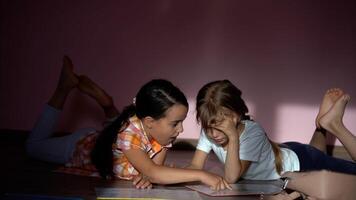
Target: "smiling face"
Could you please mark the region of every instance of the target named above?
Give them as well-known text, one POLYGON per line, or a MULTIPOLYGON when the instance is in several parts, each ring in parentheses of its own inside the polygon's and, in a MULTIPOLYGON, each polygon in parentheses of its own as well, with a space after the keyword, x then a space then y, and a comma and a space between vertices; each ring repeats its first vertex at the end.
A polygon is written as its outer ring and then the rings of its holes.
POLYGON ((180 104, 176 104, 166 110, 165 115, 165 116, 161 118, 156 120, 150 117, 146 117, 143 121, 146 133, 149 135, 147 136, 154 138, 159 144, 163 145, 167 145, 173 142, 182 131, 183 133, 183 122, 187 115, 188 109, 186 106, 180 104))

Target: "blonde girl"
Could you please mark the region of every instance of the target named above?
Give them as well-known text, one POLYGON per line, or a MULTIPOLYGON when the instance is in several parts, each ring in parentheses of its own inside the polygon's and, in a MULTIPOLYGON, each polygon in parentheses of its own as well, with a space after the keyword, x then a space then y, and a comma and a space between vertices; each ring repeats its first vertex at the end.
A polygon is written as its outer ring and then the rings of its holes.
MULTIPOLYGON (((248 179, 266 180, 279 178, 283 172, 302 171, 307 171, 325 169, 347 173, 356 174, 356 163, 340 159, 329 156, 318 147, 318 142, 313 141, 310 145, 293 142, 289 142, 279 145, 271 141, 267 136, 263 128, 256 122, 251 120, 247 114, 248 109, 244 101, 241 97, 241 91, 228 80, 219 80, 207 84, 200 89, 196 101, 197 119, 202 128, 201 133, 194 157, 189 168, 196 169, 202 169, 209 153, 212 149, 221 162, 224 163, 224 177, 228 183, 233 183, 241 178, 248 179)), ((318 125, 321 118, 342 96, 342 92, 335 89, 330 91, 328 97, 333 96, 331 105, 326 105, 322 104, 322 109, 317 118, 317 128, 315 134, 320 134, 325 131, 318 125)), ((345 146, 350 148, 351 150, 351 145, 345 146)))

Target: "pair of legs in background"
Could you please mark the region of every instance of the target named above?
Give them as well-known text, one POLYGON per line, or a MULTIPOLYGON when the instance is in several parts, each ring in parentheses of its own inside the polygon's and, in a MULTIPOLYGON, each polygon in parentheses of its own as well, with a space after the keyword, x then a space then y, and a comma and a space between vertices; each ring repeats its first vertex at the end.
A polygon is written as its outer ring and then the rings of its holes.
POLYGON ((356 160, 356 137, 344 126, 343 121, 344 112, 347 104, 351 97, 338 88, 334 88, 328 90, 325 94, 322 102, 320 106, 319 112, 316 118, 316 126, 317 128, 313 135, 309 145, 292 142, 284 143, 297 154, 300 161, 300 167, 301 171, 308 171, 325 169, 337 172, 352 174, 356 174, 356 163, 351 161, 346 160, 333 157, 326 154, 326 134, 331 134, 338 138, 354 161, 356 160))
POLYGON ((326 166, 335 171, 345 172, 355 174, 356 168, 356 163, 336 158, 326 155, 326 134, 332 134, 338 138, 354 161, 356 160, 356 138, 343 124, 343 118, 346 105, 350 99, 349 95, 345 94, 342 90, 336 88, 327 91, 320 106, 319 112, 316 118, 316 124, 317 128, 313 135, 309 145, 296 143, 286 144, 293 147, 304 166, 300 167, 308 172, 288 172, 282 175, 290 179, 286 187, 295 191, 290 193, 283 192, 277 195, 272 196, 266 199, 275 200, 290 200, 303 198, 312 200, 317 199, 354 199, 355 190, 354 192, 356 176, 341 174, 325 171, 310 171, 326 166), (299 155, 303 156, 301 159, 299 155))
POLYGON ((90 79, 85 76, 79 76, 73 72, 73 65, 70 59, 66 55, 63 59, 63 64, 57 87, 48 102, 36 123, 29 136, 26 143, 26 148, 27 152, 30 156, 40 160, 56 163, 64 164, 69 161, 75 149, 77 141, 89 133, 96 132, 96 130, 92 128, 88 128, 80 129, 68 135, 59 137, 53 137, 55 131, 56 125, 67 98, 71 91, 76 88, 96 100, 96 101, 103 109, 108 123, 116 118, 119 113, 115 106, 111 97, 106 92, 90 79))

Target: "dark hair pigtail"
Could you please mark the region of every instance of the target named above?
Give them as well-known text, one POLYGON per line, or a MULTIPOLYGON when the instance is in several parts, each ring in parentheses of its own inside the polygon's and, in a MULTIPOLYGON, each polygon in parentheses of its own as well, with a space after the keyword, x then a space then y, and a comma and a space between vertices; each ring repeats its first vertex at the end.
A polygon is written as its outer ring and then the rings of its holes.
POLYGON ((136 109, 133 104, 124 108, 122 112, 114 122, 109 125, 102 131, 98 137, 94 148, 91 153, 91 158, 92 162, 96 167, 102 177, 107 179, 113 177, 113 155, 112 146, 117 138, 117 134, 122 130, 126 128, 128 124, 128 119, 134 115, 136 109))

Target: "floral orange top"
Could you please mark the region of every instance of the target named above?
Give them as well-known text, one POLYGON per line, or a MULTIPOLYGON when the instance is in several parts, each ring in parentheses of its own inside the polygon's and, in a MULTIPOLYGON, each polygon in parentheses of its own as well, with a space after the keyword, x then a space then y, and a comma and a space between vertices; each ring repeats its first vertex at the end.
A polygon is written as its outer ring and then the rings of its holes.
MULTIPOLYGON (((156 140, 148 138, 143 128, 141 121, 135 115, 129 119, 129 124, 127 128, 122 132, 118 133, 117 139, 113 146, 113 171, 116 177, 123 179, 131 180, 138 172, 131 164, 121 150, 140 149, 148 154, 149 157, 152 158, 164 148, 167 147, 159 144, 156 140)), ((69 163, 66 164, 66 168, 63 168, 57 171, 67 173, 90 176, 99 176, 99 174, 94 166, 91 162, 90 155, 91 150, 93 149, 97 138, 99 134, 98 132, 93 132, 84 137, 77 142, 76 150, 74 151, 73 156, 69 163)))

